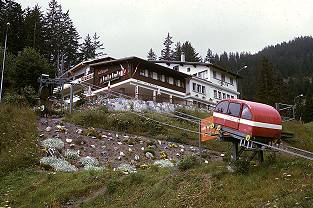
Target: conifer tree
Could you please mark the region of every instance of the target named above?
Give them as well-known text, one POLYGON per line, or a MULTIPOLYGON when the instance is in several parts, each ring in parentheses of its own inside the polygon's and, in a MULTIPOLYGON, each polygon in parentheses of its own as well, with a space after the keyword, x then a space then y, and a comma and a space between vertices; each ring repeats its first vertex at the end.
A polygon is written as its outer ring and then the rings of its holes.
POLYGON ((206 56, 204 60, 204 62, 209 62, 213 60, 214 58, 213 54, 210 48, 209 50, 208 48, 206 56))
POLYGON ((156 60, 157 58, 157 57, 152 48, 149 50, 147 57, 147 60, 151 61, 152 60, 156 60))
POLYGON ((175 48, 173 54, 173 60, 176 61, 181 61, 181 52, 182 52, 181 48, 181 44, 182 43, 178 42, 175 44, 175 48))
POLYGON ((161 53, 161 57, 158 59, 163 60, 168 60, 168 61, 172 60, 173 54, 173 50, 172 52, 171 46, 173 42, 172 39, 172 35, 171 37, 169 33, 168 33, 163 44, 164 45, 164 49, 162 49, 161 53))
POLYGON ((202 60, 202 59, 199 55, 195 50, 189 41, 186 41, 181 47, 181 51, 184 52, 185 56, 185 60, 189 62, 201 62, 202 60))
POLYGON ((25 44, 24 42, 24 47, 31 47, 42 53, 45 51, 44 42, 44 29, 43 14, 38 5, 37 5, 32 8, 27 8, 24 13, 24 25, 23 23, 24 28, 23 30, 25 35, 24 38, 25 44))
POLYGON ((261 67, 258 78, 257 85, 257 90, 255 98, 257 101, 268 104, 274 106, 276 102, 282 102, 283 86, 284 85, 282 80, 278 73, 274 69, 272 65, 268 60, 267 58, 263 57, 261 63, 261 67))
POLYGON ((99 41, 100 36, 97 36, 96 32, 91 39, 91 37, 88 33, 82 44, 80 48, 81 54, 81 61, 91 59, 97 58, 96 57, 104 55, 104 53, 100 50, 104 49, 102 48, 103 44, 99 41))

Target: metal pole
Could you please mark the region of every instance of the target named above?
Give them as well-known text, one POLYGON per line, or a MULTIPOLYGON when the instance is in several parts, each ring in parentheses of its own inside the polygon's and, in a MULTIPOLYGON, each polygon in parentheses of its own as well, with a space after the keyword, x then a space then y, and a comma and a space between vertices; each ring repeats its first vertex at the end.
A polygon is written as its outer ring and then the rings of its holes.
POLYGON ((70 115, 72 113, 73 101, 73 86, 71 83, 70 88, 70 115))
POLYGON ((201 148, 201 119, 199 122, 199 148, 201 148))
POLYGON ((7 43, 8 33, 8 29, 10 25, 10 23, 7 23, 7 27, 6 31, 5 42, 4 53, 3 57, 2 70, 1 78, 0 91, 0 104, 2 101, 2 95, 3 87, 4 73, 5 65, 6 55, 7 43))

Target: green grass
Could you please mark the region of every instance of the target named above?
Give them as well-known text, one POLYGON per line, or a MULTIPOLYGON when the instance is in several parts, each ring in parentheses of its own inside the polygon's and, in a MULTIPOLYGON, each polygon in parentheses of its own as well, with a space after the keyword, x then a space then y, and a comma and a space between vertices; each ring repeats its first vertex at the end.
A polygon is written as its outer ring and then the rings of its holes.
POLYGON ((25 167, 29 167, 38 162, 37 154, 38 156, 37 138, 36 115, 30 109, 21 107, 19 108, 9 105, 0 105, 0 165, 0 176, 10 171, 25 167))
MULTIPOLYGON (((198 145, 198 134, 189 132, 174 128, 162 125, 154 121, 146 119, 129 112, 109 112, 102 108, 80 112, 76 112, 65 117, 65 121, 86 127, 91 127, 100 128, 108 130, 122 132, 139 135, 146 136, 151 138, 193 145, 198 145)), ((171 117, 165 114, 155 113, 144 113, 145 116, 172 125, 198 132, 198 125, 187 121, 171 117)), ((203 146, 213 150, 222 151, 227 151, 227 144, 216 141, 211 141, 202 144, 203 146)), ((191 114, 203 118, 204 118, 210 115, 204 112, 188 110, 184 110, 184 113, 191 114)))
POLYGON ((266 163, 261 166, 252 167, 248 175, 233 174, 227 173, 224 162, 213 162, 207 165, 201 165, 189 170, 181 171, 177 169, 168 169, 154 168, 125 176, 119 173, 110 171, 96 172, 62 173, 52 174, 27 171, 18 171, 0 179, 0 196, 10 190, 5 199, 9 201, 11 207, 42 207, 47 204, 58 208, 71 200, 83 202, 82 207, 156 207, 235 207, 261 207, 269 202, 272 207, 311 207, 313 203, 313 164, 303 160, 294 159, 281 161, 273 164, 266 163))
MULTIPOLYGON (((0 124, 1 130, 1 167, 4 171, 0 178, 0 208, 8 205, 12 207, 58 207, 67 206, 68 202, 74 201, 81 207, 149 207, 153 208, 164 207, 234 207, 313 207, 313 163, 307 160, 292 157, 278 156, 276 162, 265 158, 266 162, 258 166, 252 166, 247 174, 232 174, 227 171, 227 163, 220 161, 213 161, 208 164, 191 165, 195 163, 188 160, 183 169, 161 169, 153 166, 147 170, 141 170, 135 174, 126 175, 110 170, 97 172, 87 171, 72 173, 52 173, 39 171, 38 167, 30 167, 38 161, 37 155, 35 117, 34 113, 28 109, 20 109, 10 106, 0 106, 0 118, 6 122, 0 124), (7 153, 9 148, 16 150, 12 154, 7 153), (10 162, 3 169, 3 161, 10 162), (10 129, 14 125, 14 130, 10 129)), ((170 133, 172 129, 162 127, 126 113, 110 113, 97 110, 74 114, 66 119, 88 127, 105 127, 118 131, 123 127, 127 131, 134 133, 142 131, 142 134, 154 137, 160 137, 160 135, 170 133)), ((313 146, 313 132, 312 123, 303 125, 296 122, 284 123, 284 129, 295 133, 295 139, 289 141, 288 143, 294 146, 311 150, 313 146)), ((155 118, 190 128, 190 124, 158 114, 145 114, 155 118)), ((197 137, 187 137, 186 141, 195 141, 197 137)), ((177 130, 174 134, 183 134, 177 130)), ((211 146, 215 143, 207 142, 211 146)))

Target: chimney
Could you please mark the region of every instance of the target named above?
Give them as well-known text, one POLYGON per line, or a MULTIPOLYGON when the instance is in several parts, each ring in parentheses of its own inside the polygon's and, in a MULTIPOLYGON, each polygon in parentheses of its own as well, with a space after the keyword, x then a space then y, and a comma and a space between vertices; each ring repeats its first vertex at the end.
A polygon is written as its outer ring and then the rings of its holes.
POLYGON ((184 52, 181 52, 181 62, 185 62, 185 56, 184 52))

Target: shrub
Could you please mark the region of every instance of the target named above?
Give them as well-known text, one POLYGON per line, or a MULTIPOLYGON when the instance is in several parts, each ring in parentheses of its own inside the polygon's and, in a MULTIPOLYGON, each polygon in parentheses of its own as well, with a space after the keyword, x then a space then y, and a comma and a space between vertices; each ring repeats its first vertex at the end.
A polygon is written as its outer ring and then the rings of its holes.
POLYGON ((116 191, 119 185, 119 182, 115 179, 110 179, 108 183, 107 184, 107 190, 109 194, 114 194, 116 191))
POLYGON ((194 168, 200 165, 200 161, 198 157, 194 155, 190 155, 192 156, 186 156, 178 163, 178 167, 179 169, 184 171, 190 169, 194 168))
POLYGON ((232 172, 240 174, 247 174, 249 170, 250 166, 250 162, 245 160, 238 160, 230 162, 230 167, 232 170, 232 172))

